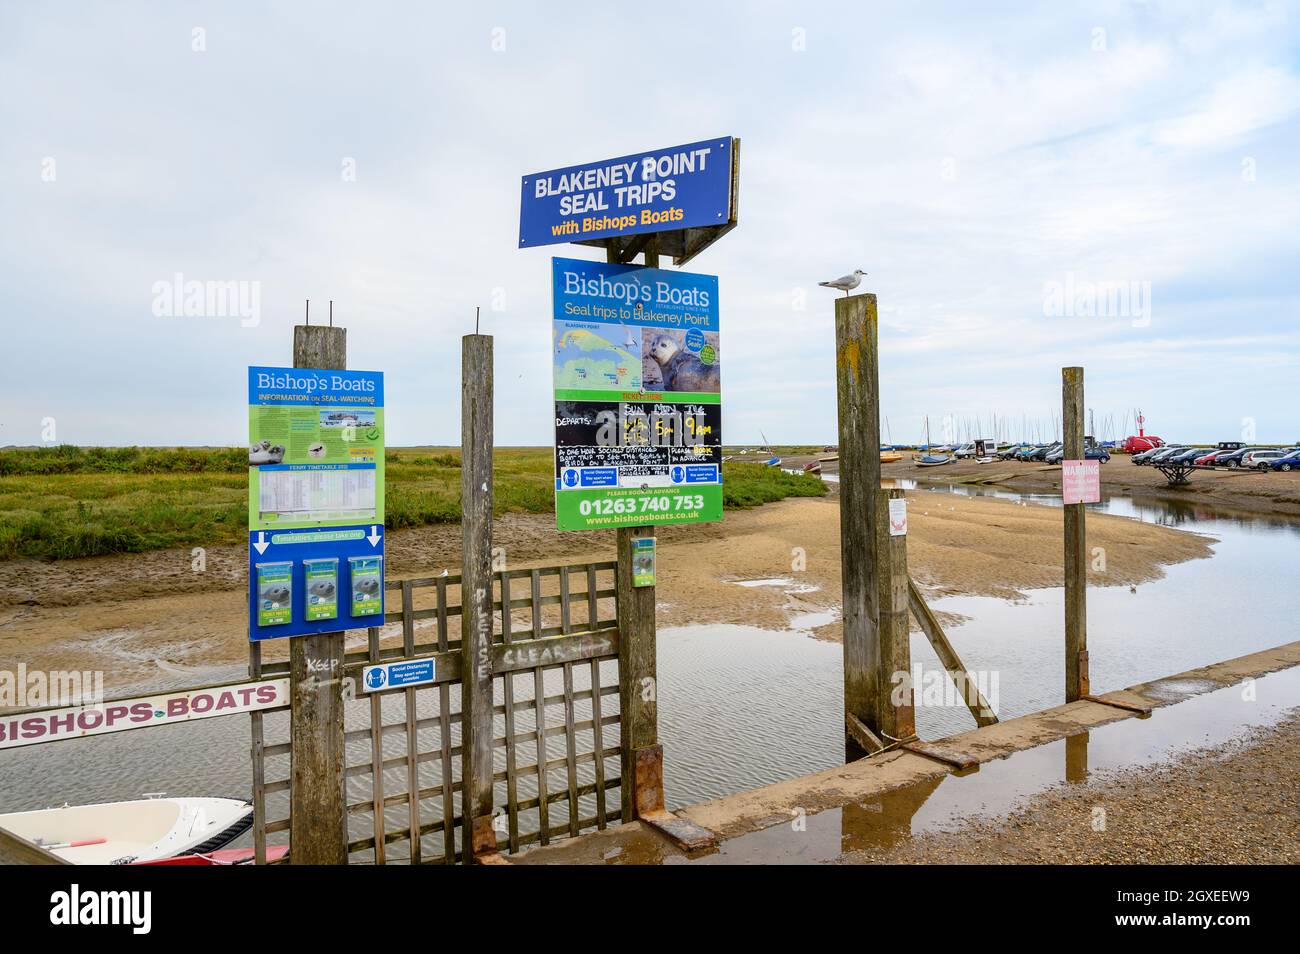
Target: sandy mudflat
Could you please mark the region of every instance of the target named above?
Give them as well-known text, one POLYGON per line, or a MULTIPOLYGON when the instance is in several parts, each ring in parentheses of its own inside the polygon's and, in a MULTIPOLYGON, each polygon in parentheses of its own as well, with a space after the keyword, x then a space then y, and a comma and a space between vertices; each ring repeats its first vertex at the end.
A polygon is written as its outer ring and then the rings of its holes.
POLYGON ((1233 864, 1300 864, 1300 712, 1290 718, 1268 729, 1257 730, 1225 750, 1205 750, 1185 755, 1171 763, 1124 772, 1044 793, 1003 821, 971 821, 952 831, 904 839, 887 848, 854 852, 842 860, 854 863, 1233 864), (1105 809, 1104 831, 1095 830, 1098 807, 1105 809))
MULTIPOLYGON (((210 548, 205 573, 193 572, 189 549, 49 563, 22 560, 0 563, 0 630, 0 666, 26 662, 29 667, 105 670, 108 693, 116 695, 159 681, 188 682, 247 663, 244 548, 210 548)), ((731 622, 783 629, 801 614, 822 613, 822 618, 800 624, 825 638, 838 639, 840 586, 838 497, 791 499, 749 511, 730 512, 721 524, 665 530, 659 535, 659 627, 705 622, 731 622), (768 585, 740 586, 740 581, 775 581, 768 585)), ((909 495, 909 566, 914 577, 931 593, 970 593, 1013 598, 1026 589, 1061 584, 1062 516, 1060 509, 918 491, 909 495)), ((1212 538, 1110 516, 1089 515, 1089 546, 1105 549, 1106 571, 1090 573, 1091 585, 1131 585, 1161 577, 1163 565, 1209 556, 1212 538)), ((495 539, 512 567, 613 559, 614 532, 559 534, 549 516, 508 516, 495 525, 495 539)), ((460 526, 453 525, 392 532, 387 543, 390 577, 428 576, 459 568, 460 526)))

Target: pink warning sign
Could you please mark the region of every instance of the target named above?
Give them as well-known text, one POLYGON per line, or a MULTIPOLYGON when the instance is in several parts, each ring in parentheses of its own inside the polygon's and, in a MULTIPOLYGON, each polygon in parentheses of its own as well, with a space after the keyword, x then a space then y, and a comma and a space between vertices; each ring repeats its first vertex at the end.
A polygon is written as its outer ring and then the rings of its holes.
POLYGON ((1100 501, 1100 460, 1062 460, 1063 474, 1062 480, 1063 492, 1063 500, 1065 504, 1095 503, 1100 501))

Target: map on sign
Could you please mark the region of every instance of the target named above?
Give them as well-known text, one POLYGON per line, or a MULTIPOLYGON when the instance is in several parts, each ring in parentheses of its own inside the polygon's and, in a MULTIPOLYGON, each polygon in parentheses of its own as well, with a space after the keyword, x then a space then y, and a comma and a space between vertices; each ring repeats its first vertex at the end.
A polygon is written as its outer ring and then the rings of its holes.
POLYGON ((554 321, 555 347, 554 387, 578 389, 594 387, 611 387, 621 389, 639 389, 641 385, 641 330, 615 325, 603 325, 586 322, 554 321))

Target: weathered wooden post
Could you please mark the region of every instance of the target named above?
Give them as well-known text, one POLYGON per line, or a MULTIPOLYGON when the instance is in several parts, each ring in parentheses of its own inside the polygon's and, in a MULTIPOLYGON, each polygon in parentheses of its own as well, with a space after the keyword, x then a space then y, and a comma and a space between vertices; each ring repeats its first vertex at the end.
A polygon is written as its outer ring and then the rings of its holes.
MULTIPOLYGON (((1086 551, 1085 504, 1064 504, 1065 663, 1067 703, 1075 701, 1090 694, 1086 629, 1086 551)), ((1062 368, 1062 381, 1064 460, 1084 460, 1084 372, 1082 367, 1062 368)))
POLYGON ((881 657, 877 627, 878 565, 873 556, 877 538, 880 485, 877 298, 873 293, 836 299, 837 398, 839 450, 845 716, 846 724, 846 758, 854 759, 878 746, 869 735, 879 728, 879 674, 881 657))
POLYGON ((493 589, 491 561, 493 500, 493 357, 491 336, 473 334, 462 338, 462 583, 461 587, 462 715, 462 788, 463 850, 466 863, 496 853, 496 838, 493 826, 493 704, 491 654, 493 622, 493 589))
POLYGON ((908 739, 915 734, 914 702, 911 681, 909 606, 909 579, 907 563, 905 495, 902 489, 878 490, 875 550, 878 561, 878 604, 879 664, 877 699, 877 725, 880 732, 894 740, 908 739), (900 510, 901 529, 895 529, 894 510, 900 510))
MULTIPOLYGON (((663 810, 663 751, 658 739, 657 702, 656 587, 633 585, 633 540, 656 537, 654 525, 617 528, 617 563, 616 578, 621 713, 621 820, 627 822, 651 812, 663 810)), ((645 244, 644 265, 658 268, 658 245, 653 235, 645 244)), ((607 249, 607 261, 619 262, 616 245, 612 242, 607 249)))
MULTIPOLYGON (((292 637, 290 641, 291 739, 290 820, 290 863, 297 865, 347 864, 346 808, 344 782, 344 707, 342 685, 344 638, 342 631, 292 637)), ((302 325, 294 327, 293 367, 339 370, 346 369, 346 328, 302 325)))

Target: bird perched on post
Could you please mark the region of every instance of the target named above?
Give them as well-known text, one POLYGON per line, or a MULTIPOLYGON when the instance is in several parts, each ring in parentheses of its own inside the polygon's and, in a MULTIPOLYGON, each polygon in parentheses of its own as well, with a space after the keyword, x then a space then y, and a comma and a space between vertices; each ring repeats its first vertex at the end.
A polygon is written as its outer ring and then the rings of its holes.
POLYGON ((855 269, 852 273, 830 281, 818 282, 820 286, 833 288, 844 291, 846 297, 849 291, 858 287, 862 279, 867 273, 859 269, 855 269))

